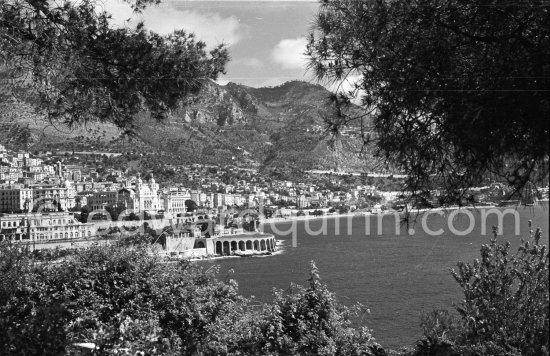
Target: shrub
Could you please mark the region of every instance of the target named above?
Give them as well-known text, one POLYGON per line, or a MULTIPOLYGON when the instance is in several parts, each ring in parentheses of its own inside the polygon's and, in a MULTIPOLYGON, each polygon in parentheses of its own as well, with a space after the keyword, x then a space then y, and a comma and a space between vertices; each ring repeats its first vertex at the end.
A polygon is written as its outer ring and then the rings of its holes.
POLYGON ((0 355, 78 354, 82 350, 74 344, 85 343, 94 343, 97 354, 112 354, 122 349, 128 349, 134 355, 137 350, 150 354, 195 353, 202 348, 202 343, 206 336, 206 326, 225 314, 235 301, 239 300, 234 281, 218 281, 215 277, 217 271, 213 269, 206 271, 187 262, 167 265, 163 263, 142 244, 135 247, 97 246, 77 251, 72 256, 55 264, 44 263, 36 264, 27 252, 12 248, 2 248, 0 262, 0 355))
POLYGON ((369 330, 365 328, 357 329, 351 326, 352 318, 365 309, 359 305, 353 308, 348 308, 338 303, 335 296, 320 279, 316 266, 312 261, 308 288, 292 285, 288 293, 275 289, 274 301, 260 310, 248 306, 236 309, 234 315, 228 314, 226 319, 219 319, 220 322, 213 325, 209 334, 210 351, 215 354, 258 354, 281 355, 385 355, 385 351, 375 342, 369 330))
POLYGON ((516 253, 510 253, 510 242, 499 243, 495 232, 489 243, 481 246, 481 259, 477 259, 472 263, 458 263, 458 269, 450 271, 463 290, 464 300, 456 306, 457 316, 445 311, 435 311, 423 318, 424 339, 418 342, 415 355, 455 355, 529 355, 536 356, 549 354, 549 259, 547 247, 539 244, 542 233, 539 227, 534 234, 530 230, 530 238, 533 242, 523 241, 516 253), (438 353, 444 349, 446 353, 438 353))

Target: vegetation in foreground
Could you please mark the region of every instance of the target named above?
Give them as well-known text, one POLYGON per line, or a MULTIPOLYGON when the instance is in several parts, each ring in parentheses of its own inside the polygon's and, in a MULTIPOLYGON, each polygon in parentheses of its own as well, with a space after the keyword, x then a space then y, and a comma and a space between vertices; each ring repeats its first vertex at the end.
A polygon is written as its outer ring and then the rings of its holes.
POLYGON ((12 245, 2 245, 0 258, 0 355, 75 355, 88 354, 107 355, 124 353, 154 355, 196 354, 211 355, 301 354, 310 355, 548 355, 549 340, 548 248, 539 244, 540 228, 514 254, 510 250, 510 245, 498 242, 496 235, 481 250, 481 258, 471 263, 460 263, 452 275, 464 291, 463 301, 453 310, 435 310, 422 318, 423 338, 414 346, 399 351, 387 351, 373 339, 368 329, 354 327, 352 321, 366 309, 359 305, 349 308, 339 303, 336 297, 321 280, 315 264, 311 264, 308 287, 293 285, 286 291, 276 290, 271 304, 259 305, 239 295, 236 283, 230 279, 220 280, 216 269, 204 269, 185 261, 175 264, 164 263, 151 250, 147 242, 132 245, 96 246, 77 251, 56 262, 36 262, 31 254, 12 245))

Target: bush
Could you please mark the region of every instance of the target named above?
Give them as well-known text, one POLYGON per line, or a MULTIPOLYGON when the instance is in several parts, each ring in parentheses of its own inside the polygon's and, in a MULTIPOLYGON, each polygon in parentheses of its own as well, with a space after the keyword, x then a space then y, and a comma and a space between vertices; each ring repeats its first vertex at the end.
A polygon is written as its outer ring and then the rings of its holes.
POLYGON ((133 355, 137 351, 143 351, 149 354, 195 353, 202 348, 202 343, 206 336, 206 326, 225 314, 239 298, 233 281, 222 282, 215 279, 216 269, 205 271, 187 262, 168 265, 163 263, 142 244, 135 247, 97 246, 75 252, 73 256, 55 264, 35 264, 25 251, 3 248, 0 261, 1 280, 0 291, 0 355, 78 354, 81 350, 74 344, 93 343, 98 354, 112 354, 121 349, 129 349, 133 355))
POLYGON ((234 310, 234 314, 229 314, 211 327, 209 335, 209 343, 210 351, 215 354, 257 354, 280 355, 385 355, 384 351, 374 340, 367 328, 356 329, 351 326, 351 319, 366 309, 359 305, 353 308, 348 308, 338 303, 335 297, 321 281, 315 265, 312 261, 308 288, 292 285, 288 293, 275 289, 275 297, 272 303, 259 310, 249 306, 234 310))
POLYGON ((424 338, 417 344, 416 355, 441 354, 438 350, 446 349, 449 355, 529 355, 536 356, 549 354, 549 259, 547 247, 539 244, 542 233, 539 227, 534 235, 530 230, 530 237, 535 242, 523 241, 516 254, 510 253, 510 243, 499 243, 495 232, 489 243, 481 247, 481 260, 476 259, 473 263, 458 263, 458 269, 450 271, 463 290, 464 300, 456 307, 457 315, 446 311, 435 311, 423 318, 424 338))

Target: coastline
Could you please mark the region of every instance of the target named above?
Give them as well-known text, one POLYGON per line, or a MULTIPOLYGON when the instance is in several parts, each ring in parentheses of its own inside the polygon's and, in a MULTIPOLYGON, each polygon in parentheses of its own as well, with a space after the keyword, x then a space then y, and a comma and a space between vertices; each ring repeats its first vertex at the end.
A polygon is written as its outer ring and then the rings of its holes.
MULTIPOLYGON (((346 218, 360 216, 380 216, 398 214, 403 216, 406 212, 402 211, 401 212, 395 211, 388 211, 376 213, 358 211, 342 214, 329 214, 317 216, 308 215, 304 216, 294 216, 271 218, 265 218, 260 220, 260 224, 271 225, 269 224, 286 223, 297 221, 316 220, 328 218, 346 218)), ((495 205, 481 205, 477 206, 462 207, 456 206, 435 208, 415 209, 408 212, 409 214, 416 215, 428 212, 433 212, 442 211, 446 213, 449 213, 455 210, 465 209, 472 210, 485 209, 500 208, 495 205)))
MULTIPOLYGON (((222 255, 224 256, 209 254, 211 255, 206 255, 202 257, 196 257, 188 258, 189 262, 211 261, 228 259, 249 258, 261 258, 274 256, 282 254, 285 250, 279 246, 278 246, 275 251, 267 253, 263 251, 256 253, 250 253, 227 255, 222 255)), ((180 260, 186 257, 173 257, 168 259, 172 262, 180 260)))

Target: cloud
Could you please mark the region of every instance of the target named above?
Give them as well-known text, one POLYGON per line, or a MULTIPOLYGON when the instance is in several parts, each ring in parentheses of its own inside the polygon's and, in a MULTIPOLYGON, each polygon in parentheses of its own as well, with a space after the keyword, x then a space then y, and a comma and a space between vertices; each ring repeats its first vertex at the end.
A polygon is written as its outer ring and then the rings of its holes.
POLYGON ((272 57, 273 61, 281 65, 285 69, 305 69, 308 60, 304 54, 306 47, 307 41, 305 37, 300 37, 293 39, 284 39, 280 41, 272 51, 272 57))
POLYGON ((194 33, 198 39, 202 40, 212 47, 220 43, 233 44, 237 43, 241 38, 239 33, 240 27, 238 19, 233 16, 227 17, 223 17, 217 13, 202 13, 191 10, 179 10, 168 5, 150 6, 141 14, 134 14, 128 4, 120 1, 106 1, 105 10, 112 14, 113 18, 112 23, 117 26, 134 25, 139 21, 143 21, 147 29, 164 35, 171 33, 175 30, 180 29, 194 33))
POLYGON ((255 68, 260 68, 264 66, 264 64, 260 59, 253 57, 249 57, 245 58, 242 58, 232 61, 232 64, 255 68))
POLYGON ((352 73, 344 79, 340 81, 334 82, 320 83, 325 85, 325 87, 332 92, 343 93, 347 95, 352 94, 351 100, 355 105, 361 105, 361 98, 365 95, 365 91, 361 89, 357 90, 356 85, 361 83, 364 77, 359 73, 352 73))
POLYGON ((352 73, 342 80, 335 82, 327 82, 326 87, 330 90, 334 92, 343 92, 347 93, 347 92, 355 90, 356 84, 360 83, 362 79, 362 75, 358 73, 352 73))

